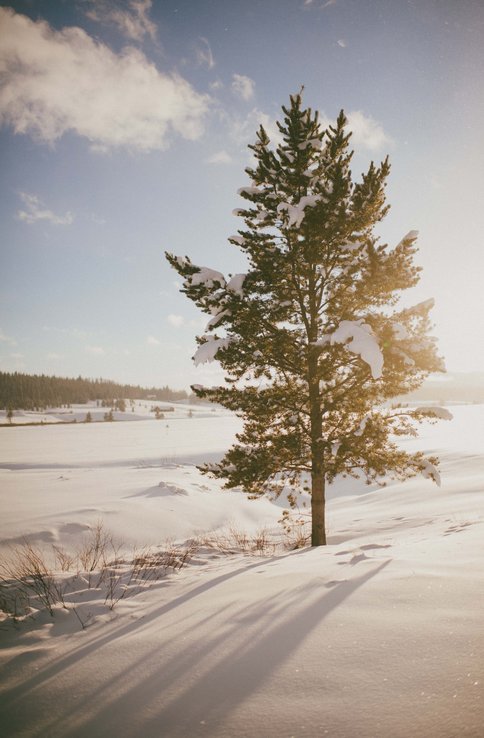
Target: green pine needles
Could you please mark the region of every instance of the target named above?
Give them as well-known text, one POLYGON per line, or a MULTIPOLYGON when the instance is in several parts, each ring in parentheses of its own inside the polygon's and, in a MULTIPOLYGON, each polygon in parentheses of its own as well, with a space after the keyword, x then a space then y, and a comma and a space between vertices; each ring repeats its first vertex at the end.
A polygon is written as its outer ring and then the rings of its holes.
POLYGON ((166 254, 168 261, 183 278, 183 292, 204 312, 212 316, 194 358, 196 364, 217 359, 226 373, 226 384, 217 388, 192 387, 198 396, 222 404, 244 418, 244 429, 220 463, 202 467, 202 471, 223 479, 227 488, 240 487, 252 496, 287 493, 292 500, 305 488, 311 495, 312 545, 326 544, 325 487, 338 475, 364 476, 368 482, 384 483, 386 477, 402 479, 421 473, 439 483, 436 458, 401 450, 397 437, 416 434, 415 425, 424 419, 452 417, 444 408, 408 408, 392 406, 390 400, 417 388, 430 372, 445 371, 433 338, 428 335, 431 300, 400 311, 397 304, 400 293, 418 283, 419 268, 414 265, 416 231, 409 232, 394 249, 380 243, 373 230, 386 214, 385 185, 390 166, 387 158, 378 167, 372 163, 359 182, 353 182, 350 166, 352 155, 343 111, 333 126, 323 129, 316 113, 302 107, 302 95, 293 95, 278 126, 283 142, 272 148, 266 131, 260 126, 253 149, 255 166, 246 170, 251 184, 238 191, 247 205, 236 212, 246 225, 228 240, 246 254, 248 271, 226 279, 220 272, 193 264, 189 258, 166 254))

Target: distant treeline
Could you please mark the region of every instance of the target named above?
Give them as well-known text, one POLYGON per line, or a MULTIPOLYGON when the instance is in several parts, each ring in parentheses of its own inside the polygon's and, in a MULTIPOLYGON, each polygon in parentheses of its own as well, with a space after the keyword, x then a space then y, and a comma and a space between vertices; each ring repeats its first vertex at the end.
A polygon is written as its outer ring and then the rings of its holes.
POLYGON ((175 401, 189 398, 185 391, 174 391, 167 386, 160 388, 143 388, 139 386, 123 385, 107 380, 101 379, 91 380, 80 377, 76 379, 51 376, 0 372, 0 408, 32 410, 82 403, 98 400, 109 404, 118 399, 142 399, 162 401, 175 401))

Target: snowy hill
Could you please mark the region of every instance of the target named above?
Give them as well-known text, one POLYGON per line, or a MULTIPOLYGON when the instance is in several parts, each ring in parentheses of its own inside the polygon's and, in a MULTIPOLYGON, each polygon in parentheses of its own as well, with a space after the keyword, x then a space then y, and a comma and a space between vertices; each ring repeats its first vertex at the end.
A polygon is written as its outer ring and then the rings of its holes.
POLYGON ((219 413, 188 417, 186 408, 164 420, 0 429, 0 552, 7 558, 9 547, 24 537, 47 552, 53 543, 72 553, 87 540, 98 521, 129 550, 199 535, 199 546, 185 567, 126 594, 111 610, 85 576, 70 596, 86 624, 83 630, 73 611, 56 606, 53 619, 45 612, 14 627, 5 619, 0 635, 0 711, 6 736, 93 737, 110 736, 241 738, 305 737, 370 738, 481 738, 484 721, 483 538, 484 407, 480 406, 453 407, 454 421, 433 426, 408 445, 441 455, 442 488, 420 478, 378 489, 354 480, 338 480, 328 494, 329 545, 325 548, 290 551, 267 544, 261 554, 250 553, 241 543, 241 532, 280 531, 281 506, 266 499, 250 501, 239 491, 221 492, 219 483, 201 476, 192 464, 219 457, 240 427, 237 418, 219 413))

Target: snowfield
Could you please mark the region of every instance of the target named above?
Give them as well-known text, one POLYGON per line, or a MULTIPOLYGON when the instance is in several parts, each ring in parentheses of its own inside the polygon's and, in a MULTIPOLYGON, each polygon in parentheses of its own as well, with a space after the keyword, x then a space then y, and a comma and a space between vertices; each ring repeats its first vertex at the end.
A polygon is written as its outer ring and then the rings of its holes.
POLYGON ((249 500, 240 491, 220 492, 220 483, 201 476, 193 464, 218 459, 240 429, 240 421, 223 411, 211 412, 181 406, 161 420, 144 419, 139 408, 137 423, 88 423, 0 428, 0 554, 4 557, 25 538, 48 553, 52 543, 73 554, 100 522, 127 551, 146 546, 163 547, 168 537, 180 543, 196 535, 201 542, 186 566, 144 586, 127 586, 113 609, 86 575, 57 574, 71 585, 68 610, 56 604, 53 618, 45 611, 14 625, 7 617, 0 624, 0 722, 3 736, 46 738, 176 738, 317 738, 481 738, 484 734, 484 405, 452 406, 453 420, 422 427, 421 436, 406 445, 441 455, 441 489, 422 477, 376 489, 356 480, 338 480, 328 493, 329 546, 291 551, 268 547, 258 555, 230 546, 218 546, 229 527, 256 535, 262 527, 279 532, 283 501, 249 500), (219 530, 211 539, 201 534, 219 530))

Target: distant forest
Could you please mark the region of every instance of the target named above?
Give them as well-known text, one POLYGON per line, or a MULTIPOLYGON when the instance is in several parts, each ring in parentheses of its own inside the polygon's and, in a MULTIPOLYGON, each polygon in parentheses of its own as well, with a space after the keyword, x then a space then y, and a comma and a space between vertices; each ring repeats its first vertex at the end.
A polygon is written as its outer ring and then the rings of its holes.
POLYGON ((112 381, 101 379, 91 380, 80 377, 76 379, 51 376, 0 372, 0 408, 11 409, 35 410, 74 404, 85 403, 96 400, 104 401, 107 405, 118 399, 147 399, 161 401, 175 401, 189 398, 187 392, 171 390, 168 386, 160 388, 144 388, 137 386, 118 384, 112 381))

